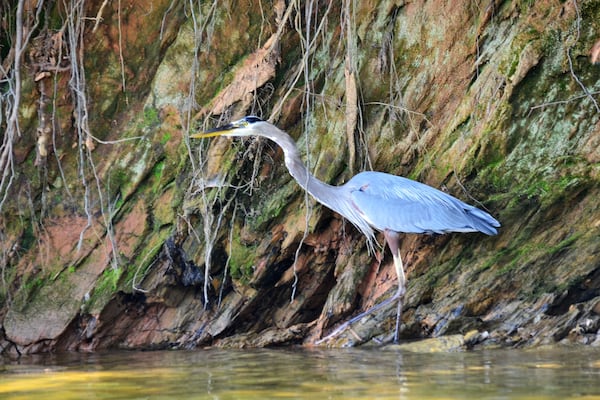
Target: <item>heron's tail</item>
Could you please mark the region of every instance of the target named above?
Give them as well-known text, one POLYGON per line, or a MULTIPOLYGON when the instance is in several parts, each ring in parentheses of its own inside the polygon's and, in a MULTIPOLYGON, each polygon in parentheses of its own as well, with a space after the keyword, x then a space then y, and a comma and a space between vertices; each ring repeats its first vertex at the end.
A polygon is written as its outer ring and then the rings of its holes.
POLYGON ((475 207, 469 208, 471 209, 466 210, 467 214, 470 218, 473 229, 474 229, 488 235, 497 235, 497 228, 501 226, 499 222, 488 213, 479 209, 475 207))

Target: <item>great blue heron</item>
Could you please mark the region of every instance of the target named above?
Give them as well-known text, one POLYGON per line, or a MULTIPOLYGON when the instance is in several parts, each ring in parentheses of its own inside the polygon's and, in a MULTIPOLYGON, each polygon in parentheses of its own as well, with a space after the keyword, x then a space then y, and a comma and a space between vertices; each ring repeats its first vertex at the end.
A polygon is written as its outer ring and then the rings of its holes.
POLYGON ((205 132, 189 135, 193 138, 204 138, 216 136, 259 136, 268 138, 280 146, 284 152, 285 164, 293 178, 318 201, 346 218, 361 232, 366 236, 369 246, 375 241, 374 229, 382 231, 386 242, 391 251, 398 280, 398 288, 395 295, 345 323, 324 339, 330 338, 366 315, 394 301, 398 301, 394 342, 398 341, 403 296, 405 291, 405 276, 400 252, 399 233, 440 234, 451 232, 481 232, 488 235, 496 235, 499 222, 486 212, 465 203, 445 193, 427 185, 402 177, 380 172, 367 171, 357 174, 346 183, 340 186, 332 186, 317 179, 308 170, 301 159, 294 140, 286 133, 270 123, 254 116, 248 116, 239 120, 205 132))

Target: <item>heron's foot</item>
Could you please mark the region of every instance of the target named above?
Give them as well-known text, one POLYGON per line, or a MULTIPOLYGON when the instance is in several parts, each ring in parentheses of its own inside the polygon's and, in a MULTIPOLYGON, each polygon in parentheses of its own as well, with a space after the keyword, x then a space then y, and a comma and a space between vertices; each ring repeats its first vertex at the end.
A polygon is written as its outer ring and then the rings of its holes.
POLYGON ((395 295, 385 300, 362 313, 350 319, 339 326, 326 336, 315 342, 316 345, 326 342, 338 336, 346 330, 353 324, 381 309, 396 301, 397 301, 397 312, 394 339, 394 343, 397 343, 399 334, 400 323, 402 306, 402 302, 404 294, 404 289, 398 291, 395 295))

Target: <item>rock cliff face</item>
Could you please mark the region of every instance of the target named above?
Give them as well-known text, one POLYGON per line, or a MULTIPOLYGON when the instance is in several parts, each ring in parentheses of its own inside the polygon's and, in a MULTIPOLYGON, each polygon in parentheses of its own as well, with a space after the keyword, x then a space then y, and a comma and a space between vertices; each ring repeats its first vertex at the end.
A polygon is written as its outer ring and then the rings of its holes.
MULTIPOLYGON (((16 5, 3 4, 0 30, 2 131, 0 199, 1 347, 4 353, 121 348, 190 348, 209 345, 242 347, 314 342, 341 322, 393 294, 397 284, 389 252, 369 253, 362 236, 341 217, 313 202, 286 172, 279 148, 264 139, 190 141, 189 134, 250 113, 268 118, 292 135, 315 176, 331 184, 342 184, 359 170, 374 169, 414 178, 488 210, 503 224, 499 235, 404 236, 401 248, 408 279, 401 338, 423 338, 469 332, 465 341, 525 345, 567 340, 597 344, 600 315, 600 129, 599 118, 600 67, 590 62, 590 50, 600 35, 600 1, 443 2, 439 1, 228 1, 224 2, 124 1, 37 2, 20 0, 16 5)), ((356 324, 327 345, 344 346, 390 340, 396 311, 392 306, 356 324)))

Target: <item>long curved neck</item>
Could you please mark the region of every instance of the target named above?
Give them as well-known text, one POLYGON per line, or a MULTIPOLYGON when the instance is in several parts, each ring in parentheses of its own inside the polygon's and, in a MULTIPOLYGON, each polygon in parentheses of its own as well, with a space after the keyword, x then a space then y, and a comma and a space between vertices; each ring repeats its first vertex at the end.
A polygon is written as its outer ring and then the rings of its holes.
POLYGON ((290 136, 273 125, 266 123, 256 130, 262 136, 267 138, 278 144, 283 149, 285 160, 285 164, 293 178, 309 193, 319 202, 346 218, 353 224, 366 236, 369 249, 372 249, 375 242, 375 238, 373 230, 362 216, 356 207, 354 207, 343 187, 329 185, 319 180, 310 173, 303 162, 295 143, 290 136))
POLYGON ((315 199, 338 212, 335 202, 335 195, 338 187, 330 185, 321 181, 312 175, 307 168, 301 158, 295 143, 291 137, 285 132, 279 130, 278 135, 266 136, 281 147, 284 153, 284 160, 285 164, 293 178, 297 181, 299 185, 311 194, 315 199))

